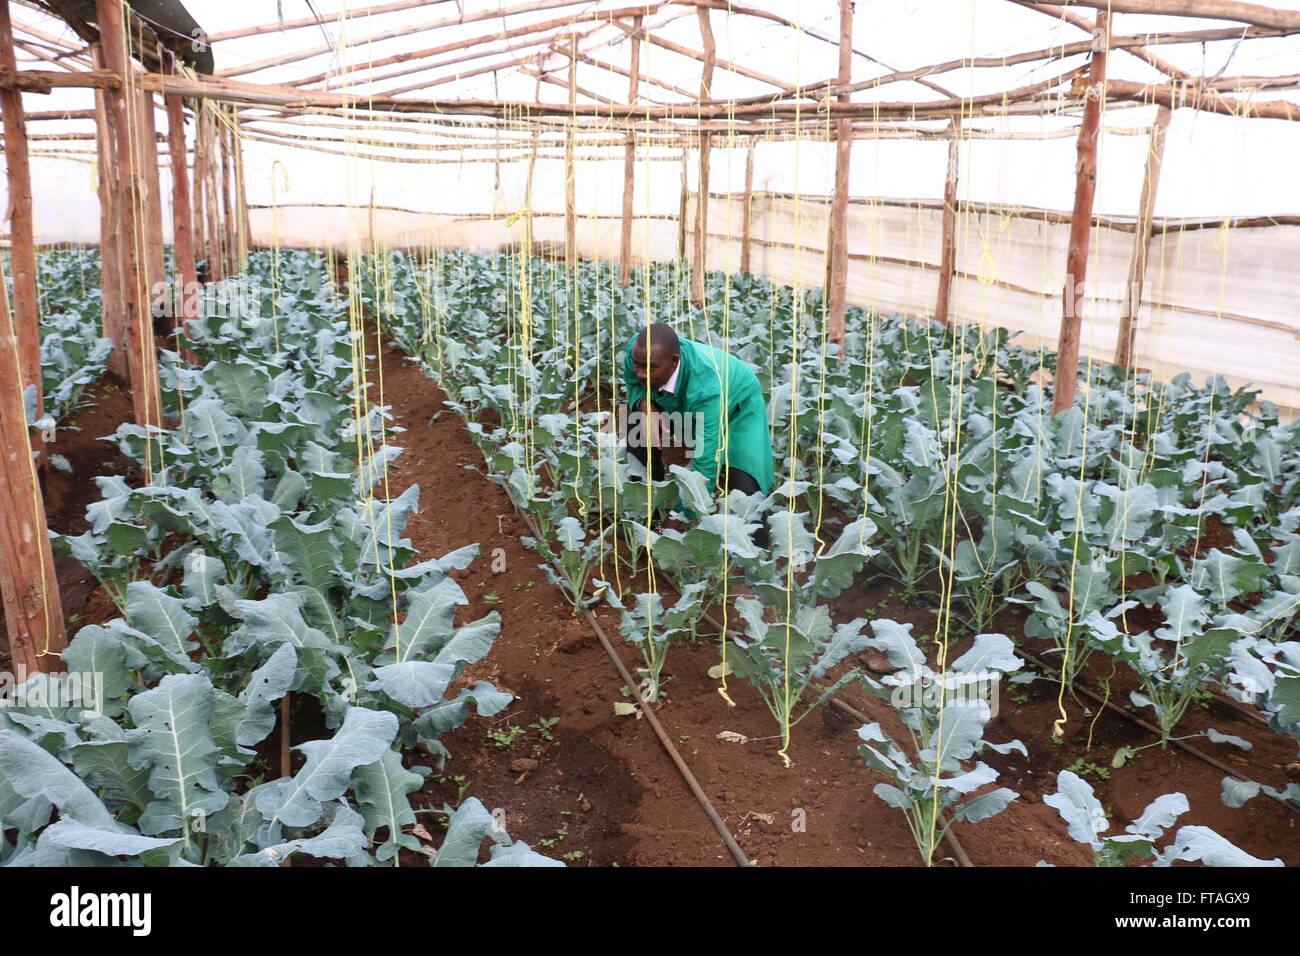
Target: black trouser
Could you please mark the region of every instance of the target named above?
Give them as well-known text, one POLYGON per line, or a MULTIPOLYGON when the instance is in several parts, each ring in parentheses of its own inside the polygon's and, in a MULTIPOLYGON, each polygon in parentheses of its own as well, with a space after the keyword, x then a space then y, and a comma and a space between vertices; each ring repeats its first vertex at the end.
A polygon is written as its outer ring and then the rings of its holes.
MULTIPOLYGON (((651 448, 651 461, 647 465, 646 448, 643 442, 632 442, 632 436, 639 429, 630 429, 627 439, 628 450, 649 473, 652 481, 661 481, 666 479, 667 471, 663 458, 662 450, 658 448, 651 448)), ((761 493, 761 489, 756 479, 744 470, 730 466, 726 468, 723 490, 724 495, 733 490, 738 490, 749 495, 761 493)), ((761 520, 761 526, 754 534, 754 543, 760 547, 767 549, 770 543, 770 536, 767 517, 765 513, 761 520)))

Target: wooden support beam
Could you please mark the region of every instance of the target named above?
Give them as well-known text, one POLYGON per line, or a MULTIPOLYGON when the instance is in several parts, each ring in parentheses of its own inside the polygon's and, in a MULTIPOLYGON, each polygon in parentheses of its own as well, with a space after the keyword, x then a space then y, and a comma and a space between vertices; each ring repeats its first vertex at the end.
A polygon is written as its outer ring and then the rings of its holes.
MULTIPOLYGON (((534 0, 510 7, 501 7, 428 21, 415 25, 406 24, 352 37, 336 43, 328 43, 272 57, 220 71, 218 75, 224 77, 243 75, 273 67, 278 67, 325 54, 342 54, 343 50, 401 36, 407 36, 444 27, 453 27, 484 20, 575 5, 576 0, 534 0)), ((563 18, 560 22, 563 26, 584 19, 607 19, 610 12, 602 11, 598 13, 563 18)), ((377 61, 368 66, 388 65, 377 61)))
POLYGON ((120 87, 120 77, 106 71, 73 72, 59 71, 18 70, 15 66, 0 68, 0 89, 7 89, 36 94, 46 94, 57 88, 82 88, 115 89, 120 87))
MULTIPOLYGON (((649 15, 659 10, 663 3, 583 13, 446 43, 434 47, 395 54, 366 63, 364 69, 368 70, 430 58, 445 53, 459 51, 490 42, 557 30, 570 30, 579 23, 610 20, 620 17, 642 14, 649 15)), ((293 81, 292 86, 303 87, 337 76, 355 72, 351 66, 339 66, 315 75, 293 81)), ((492 11, 491 16, 509 15, 511 11, 508 7, 505 11, 492 11)), ((424 69, 434 69, 455 61, 427 65, 424 69)), ((547 45, 543 37, 536 42, 540 45, 547 45)))
MULTIPOLYGON (((289 20, 282 20, 253 27, 244 27, 207 36, 206 41, 211 44, 245 37, 284 32, 305 28, 318 27, 321 23, 320 18, 313 16, 289 20)), ((396 0, 385 4, 374 4, 351 9, 345 8, 335 13, 329 13, 326 18, 327 24, 332 25, 355 18, 374 16, 448 2, 450 0, 396 0)))
MULTIPOLYGON (((126 36, 120 0, 95 0, 105 67, 118 78, 119 88, 107 92, 107 102, 115 140, 117 161, 116 226, 122 236, 122 291, 126 333, 123 347, 126 353, 135 422, 146 429, 162 426, 162 404, 150 310, 147 263, 147 228, 144 221, 144 186, 134 149, 133 118, 133 69, 127 55, 126 36)), ((151 480, 155 462, 150 441, 145 463, 145 480, 151 480)), ((150 160, 155 162, 151 145, 150 160)))
MULTIPOLYGON (((574 156, 574 132, 571 128, 566 134, 565 153, 565 242, 566 264, 571 270, 577 265, 576 241, 576 192, 574 156)), ((578 37, 576 33, 570 33, 569 53, 570 59, 568 72, 569 90, 569 104, 576 107, 577 89, 576 79, 577 63, 576 57, 578 37)))
POLYGON ((198 143, 195 159, 195 176, 202 184, 203 207, 200 214, 204 217, 205 254, 209 282, 225 279, 221 249, 221 239, 216 182, 214 171, 216 164, 216 148, 214 130, 213 104, 205 104, 199 109, 198 126, 198 143))
MULTIPOLYGON (((636 138, 634 132, 629 131, 626 136, 622 206, 622 224, 620 242, 620 284, 626 286, 630 277, 633 217, 636 138)), ((631 37, 628 105, 637 103, 640 65, 642 18, 637 16, 634 21, 636 32, 631 37)))
MULTIPOLYGON (((702 63, 708 63, 734 73, 783 89, 787 88, 786 82, 771 75, 760 72, 716 56, 716 44, 714 53, 710 54, 707 41, 703 53, 691 49, 650 33, 646 38, 648 42, 662 48, 696 60, 702 63)), ((697 7, 697 14, 708 15, 709 7, 697 7)), ((627 26, 619 23, 626 30, 627 26)))
POLYGON ((233 170, 235 186, 235 203, 239 242, 238 257, 241 273, 247 269, 249 251, 251 244, 251 233, 249 219, 247 195, 247 181, 243 148, 243 136, 240 121, 236 112, 231 109, 231 135, 233 170))
POLYGON ((935 320, 946 325, 950 323, 950 307, 951 289, 956 263, 956 227, 959 173, 960 119, 955 115, 949 123, 953 136, 949 141, 943 203, 941 250, 935 314, 935 320))
POLYGON ((681 154, 680 189, 680 197, 678 225, 677 257, 679 261, 685 261, 686 255, 687 218, 689 193, 688 188, 688 149, 684 147, 681 154))
MULTIPOLYGON (((442 69, 472 60, 498 56, 521 49, 528 48, 531 52, 527 56, 528 61, 535 59, 539 40, 535 37, 527 37, 520 41, 489 49, 474 49, 462 55, 433 63, 415 62, 387 72, 376 73, 367 66, 356 69, 323 84, 322 89, 334 90, 378 83, 391 79, 442 69)), ((463 78, 473 75, 467 71, 452 75, 463 78)), ((488 69, 500 69, 499 65, 488 69)))
POLYGON ((189 305, 198 305, 198 296, 194 295, 197 285, 194 226, 187 153, 183 102, 179 96, 170 95, 165 98, 168 121, 168 135, 172 180, 173 251, 177 283, 173 296, 173 315, 177 329, 187 322, 200 318, 199 314, 189 314, 189 305))
POLYGON ((145 223, 147 230, 147 268, 152 303, 168 284, 166 275, 161 187, 159 164, 155 159, 158 136, 154 116, 153 94, 146 91, 140 91, 138 120, 135 126, 138 139, 137 155, 145 190, 145 223))
MULTIPOLYGON (((1068 23, 1091 36, 1094 32, 1096 27, 1095 23, 1059 5, 1021 0, 1013 0, 1020 5, 1068 23)), ((1119 48, 1154 67, 1169 76, 1182 80, 1190 80, 1194 79, 1191 75, 1152 53, 1143 45, 1132 45, 1126 44, 1121 48, 1112 43, 1111 50, 1119 48)))
MULTIPOLYGON (((598 104, 622 105, 615 100, 577 85, 573 82, 574 70, 570 67, 568 79, 561 80, 546 73, 527 69, 519 70, 522 74, 538 78, 545 82, 564 87, 567 91, 571 86, 575 92, 598 104)), ((575 99, 572 105, 577 105, 575 99)))
POLYGON ((1227 20, 1271 28, 1300 29, 1300 10, 1287 10, 1234 0, 1056 0, 1060 6, 1085 6, 1107 12, 1134 13, 1227 20))
POLYGON ((742 215, 742 228, 739 271, 744 274, 751 274, 753 181, 755 142, 752 138, 747 146, 746 157, 744 191, 742 215))
MULTIPOLYGON (((38 291, 31 175, 25 119, 21 93, 15 89, 0 90, 0 110, 3 114, 4 148, 8 180, 8 218, 10 227, 14 295, 13 324, 23 388, 34 386, 38 419, 43 408, 43 391, 40 352, 39 295, 38 291)), ((0 69, 11 71, 16 69, 9 4, 0 2, 0 69)), ((40 434, 33 434, 32 439, 38 453, 44 451, 40 434)))
MULTIPOLYGON (((191 177, 196 268, 199 258, 209 262, 206 193, 203 152, 204 146, 204 110, 197 104, 194 110, 195 131, 191 162, 191 177)), ((210 265, 205 267, 205 279, 211 282, 210 265)))
POLYGON ((1151 130, 1133 247, 1125 293, 1125 302, 1116 345, 1115 364, 1125 367, 1132 365, 1137 321, 1139 317, 1153 227, 1153 215, 1167 132, 1172 114, 1167 107, 1162 106, 1158 111, 1151 130))
MULTIPOLYGON (((850 164, 853 138, 850 119, 844 117, 836 120, 836 159, 834 189, 829 219, 828 268, 828 335, 836 356, 842 356, 844 340, 848 259, 847 226, 847 206, 850 189, 850 164)), ((851 84, 853 0, 840 0, 840 35, 838 85, 843 88, 851 84)), ((850 104, 850 94, 844 92, 836 99, 844 105, 850 104)))
POLYGON ((220 146, 221 207, 223 230, 226 275, 236 275, 240 271, 238 251, 238 220, 235 202, 231 152, 231 131, 227 117, 227 110, 223 105, 221 112, 222 118, 216 127, 220 146))
MULTIPOLYGON (((697 190, 696 216, 691 298, 696 307, 703 308, 705 299, 705 274, 707 270, 707 230, 710 174, 711 133, 700 133, 699 162, 699 180, 697 190)), ((710 98, 716 57, 716 44, 712 29, 710 8, 697 6, 697 15, 704 53, 699 98, 699 103, 710 98)))
MULTIPOLYGON (((644 73, 644 71, 638 71, 638 77, 639 81, 688 98, 692 100, 696 99, 696 94, 674 85, 657 79, 644 73)), ((580 61, 607 71, 630 78, 631 71, 615 64, 604 61, 580 52, 578 56, 580 61)), ((632 42, 639 43, 641 37, 634 35, 632 42)), ((642 18, 636 17, 635 21, 640 22, 642 18)))
MULTIPOLYGON (((532 151, 527 170, 525 187, 524 250, 526 256, 531 256, 533 251, 533 192, 536 163, 540 144, 540 131, 535 131, 532 140, 532 151)), ((535 100, 540 98, 541 81, 539 77, 535 85, 535 100)))
POLYGON ((66 647, 65 625, 46 522, 45 509, 25 414, 23 365, 3 274, 0 272, 0 598, 3 604, 8 646, 15 669, 26 673, 63 671, 59 655, 66 647))
POLYGON ((1076 189, 1072 216, 1063 295, 1063 313, 1059 340, 1054 390, 1053 415, 1074 405, 1079 361, 1082 297, 1075 292, 1085 288, 1093 204, 1096 190, 1098 138, 1106 81, 1107 42, 1109 38, 1110 17, 1107 12, 1097 17, 1097 31, 1085 89, 1088 97, 1079 131, 1077 145, 1076 189))
MULTIPOLYGON (((113 350, 107 362, 107 370, 123 382, 130 380, 126 362, 121 233, 117 213, 116 181, 118 165, 105 90, 95 90, 98 195, 100 203, 100 238, 102 317, 102 334, 113 342, 113 350)), ((103 64, 100 44, 92 45, 92 55, 97 69, 103 64)))

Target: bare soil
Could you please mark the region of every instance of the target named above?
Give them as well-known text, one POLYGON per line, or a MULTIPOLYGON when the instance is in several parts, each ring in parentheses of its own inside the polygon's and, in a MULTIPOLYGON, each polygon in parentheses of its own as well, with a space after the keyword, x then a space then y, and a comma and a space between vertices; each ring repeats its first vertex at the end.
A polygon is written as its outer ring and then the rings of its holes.
MULTIPOLYGON (((457 576, 470 602, 457 621, 471 621, 496 608, 502 615, 503 629, 490 655, 469 670, 462 680, 488 679, 516 695, 515 703, 494 718, 475 718, 443 740, 454 755, 415 799, 427 809, 456 803, 463 791, 504 812, 510 836, 577 865, 734 866, 720 839, 644 720, 614 714, 613 704, 627 698, 616 670, 584 620, 538 568, 540 557, 519 542, 528 533, 505 493, 482 474, 483 458, 456 415, 442 411, 443 392, 399 351, 391 348, 382 355, 386 403, 393 406, 404 452, 391 479, 393 495, 415 482, 421 486, 421 508, 407 534, 427 557, 479 542, 480 558, 457 576), (544 739, 541 719, 558 719, 544 739)), ((665 671, 673 676, 657 715, 749 858, 761 865, 915 866, 921 861, 901 813, 884 805, 871 791, 878 779, 858 758, 857 720, 825 708, 795 727, 787 770, 779 755, 778 727, 755 690, 735 678, 729 682, 730 707, 706 671, 720 660, 716 639, 672 649, 665 671), (747 744, 718 740, 722 730, 745 735, 747 744)), ((983 757, 1021 797, 995 818, 954 828, 976 866, 1091 865, 1090 851, 1070 838, 1059 814, 1041 800, 1056 789, 1055 773, 1078 762, 1120 830, 1160 794, 1180 790, 1192 806, 1178 823, 1207 825, 1256 856, 1300 864, 1296 815, 1264 797, 1233 810, 1219 800, 1221 772, 1180 750, 1147 749, 1121 770, 1108 767, 1115 748, 1152 743, 1147 731, 1084 700, 1058 700, 1054 685, 1041 681, 1002 695, 1000 711, 986 733, 992 741, 1023 740, 1030 754, 983 757), (1062 743, 1052 744, 1052 729, 1062 706, 1067 716, 1062 743)), ((1281 787, 1296 756, 1296 742, 1230 710, 1190 712, 1183 733, 1211 726, 1254 742, 1255 749, 1243 755, 1227 745, 1193 742, 1250 778, 1281 787)), ((932 611, 899 604, 887 586, 849 591, 835 608, 841 619, 871 615, 913 623, 917 637, 934 631, 932 611)), ((844 700, 890 730, 899 730, 892 707, 851 688, 844 700)), ((621 641, 613 611, 596 611, 630 671, 641 663, 636 647, 621 641)), ((1023 642, 1020 608, 1003 610, 995 628, 1023 642)), ((1126 673, 1112 676, 1112 697, 1127 701, 1126 673)))

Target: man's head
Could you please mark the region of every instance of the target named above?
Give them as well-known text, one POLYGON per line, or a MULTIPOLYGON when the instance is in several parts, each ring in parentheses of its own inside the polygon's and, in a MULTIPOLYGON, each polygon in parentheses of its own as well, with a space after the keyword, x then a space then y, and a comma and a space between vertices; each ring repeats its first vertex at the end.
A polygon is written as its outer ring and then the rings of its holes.
POLYGON ((648 389, 659 389, 670 379, 678 364, 680 348, 677 334, 669 325, 662 323, 653 323, 635 337, 631 355, 636 378, 648 389))

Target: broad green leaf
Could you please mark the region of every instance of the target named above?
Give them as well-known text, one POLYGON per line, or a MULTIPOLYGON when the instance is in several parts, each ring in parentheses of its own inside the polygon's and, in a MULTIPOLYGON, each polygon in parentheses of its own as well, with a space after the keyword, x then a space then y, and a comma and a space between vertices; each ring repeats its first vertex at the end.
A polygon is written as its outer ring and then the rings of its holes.
POLYGON ((331 739, 307 742, 296 748, 306 755, 306 762, 294 777, 262 786, 255 797, 257 809, 272 826, 278 823, 294 827, 309 827, 321 817, 322 802, 335 800, 349 788, 353 772, 357 767, 376 762, 389 747, 398 730, 398 718, 392 713, 353 707, 347 710, 343 724, 331 739))
POLYGON ((167 675, 155 689, 134 696, 127 706, 134 724, 142 733, 130 741, 129 755, 133 767, 150 769, 149 784, 155 798, 139 819, 142 832, 155 835, 188 828, 195 817, 210 815, 221 809, 228 799, 217 778, 215 770, 219 751, 208 726, 213 716, 213 688, 207 677, 201 674, 167 675))
POLYGON ((416 817, 410 806, 408 795, 420 789, 425 778, 404 769, 400 753, 389 749, 377 762, 359 767, 353 772, 353 782, 367 831, 373 834, 380 826, 387 829, 387 841, 375 851, 379 861, 386 861, 396 855, 400 847, 416 850, 420 847, 418 838, 403 832, 403 827, 417 823, 416 817))

